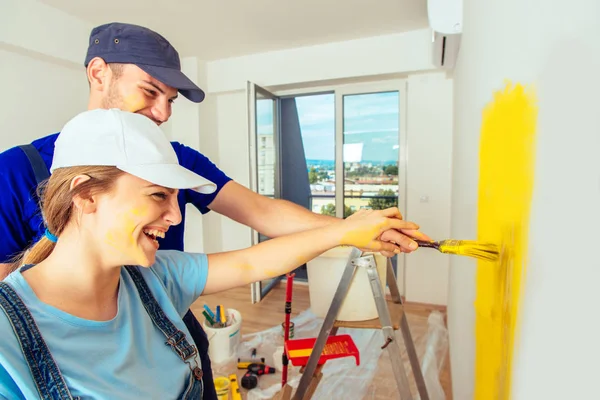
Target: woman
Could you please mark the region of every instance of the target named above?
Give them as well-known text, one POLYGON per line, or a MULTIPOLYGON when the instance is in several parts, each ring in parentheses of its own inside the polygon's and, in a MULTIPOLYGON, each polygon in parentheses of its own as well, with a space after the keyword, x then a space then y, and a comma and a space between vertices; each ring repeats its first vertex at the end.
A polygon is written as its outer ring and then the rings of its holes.
POLYGON ((399 251, 394 244, 378 241, 379 235, 387 229, 419 229, 415 224, 402 220, 397 209, 358 212, 349 218, 322 228, 274 239, 247 249, 210 255, 158 250, 159 242, 169 228, 181 221, 176 188, 209 192, 215 189, 212 183, 180 166, 170 144, 159 128, 146 117, 117 110, 95 110, 82 113, 67 123, 57 140, 51 175, 42 194, 42 208, 47 227, 46 234, 18 262, 19 267, 0 284, 0 360, 0 396, 10 399, 56 398, 133 399, 202 399, 202 374, 198 354, 181 317, 200 295, 214 293, 286 273, 333 247, 347 245, 375 251, 399 251))

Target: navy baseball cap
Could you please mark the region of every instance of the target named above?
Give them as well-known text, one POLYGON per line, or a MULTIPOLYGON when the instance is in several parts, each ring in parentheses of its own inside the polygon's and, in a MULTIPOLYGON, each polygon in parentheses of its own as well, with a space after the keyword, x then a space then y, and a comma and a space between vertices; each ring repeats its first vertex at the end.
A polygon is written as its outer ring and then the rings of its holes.
POLYGON ((205 98, 205 93, 181 71, 180 59, 177 51, 163 36, 147 28, 137 25, 122 23, 108 23, 94 28, 90 34, 88 51, 85 60, 86 67, 93 58, 100 57, 107 63, 119 63, 134 64, 159 81, 178 90, 183 96, 194 102, 199 103, 205 98))

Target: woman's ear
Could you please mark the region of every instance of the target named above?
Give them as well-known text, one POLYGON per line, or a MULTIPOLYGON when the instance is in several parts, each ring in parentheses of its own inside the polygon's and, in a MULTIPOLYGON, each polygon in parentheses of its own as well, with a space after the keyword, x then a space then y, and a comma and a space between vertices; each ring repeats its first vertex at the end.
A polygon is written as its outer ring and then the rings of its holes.
MULTIPOLYGON (((96 203, 93 197, 82 198, 84 197, 77 195, 73 197, 73 202, 76 208, 80 209, 80 213, 87 214, 95 212, 96 207, 96 203)), ((79 185, 84 182, 88 181, 91 177, 87 175, 79 175, 72 179, 70 186, 70 190, 72 190, 79 185)))
POLYGON ((91 179, 91 177, 87 175, 83 174, 82 175, 78 175, 73 178, 70 184, 70 189, 71 191, 77 186, 82 183, 87 181, 91 179))

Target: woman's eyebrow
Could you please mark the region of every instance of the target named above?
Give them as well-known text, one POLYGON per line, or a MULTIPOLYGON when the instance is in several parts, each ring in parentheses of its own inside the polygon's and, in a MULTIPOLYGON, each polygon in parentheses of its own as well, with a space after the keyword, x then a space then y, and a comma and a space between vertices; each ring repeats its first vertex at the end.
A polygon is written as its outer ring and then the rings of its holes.
POLYGON ((159 185, 151 184, 150 184, 145 187, 147 188, 158 188, 163 189, 167 191, 172 194, 175 192, 175 189, 171 188, 164 187, 159 185))

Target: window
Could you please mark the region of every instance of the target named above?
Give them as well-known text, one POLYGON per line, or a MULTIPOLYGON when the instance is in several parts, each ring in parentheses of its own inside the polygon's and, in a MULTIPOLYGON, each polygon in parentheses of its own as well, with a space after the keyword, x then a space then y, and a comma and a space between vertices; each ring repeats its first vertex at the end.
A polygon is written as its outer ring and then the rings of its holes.
POLYGON ((343 193, 344 199, 344 217, 348 217, 358 209, 382 209, 398 205, 398 191, 399 187, 398 172, 399 148, 399 91, 349 95, 343 96, 343 149, 344 171, 343 193))
POLYGON ((313 212, 335 216, 335 97, 334 93, 322 94, 299 96, 294 98, 298 113, 299 127, 303 145, 310 188, 310 208, 313 212))

